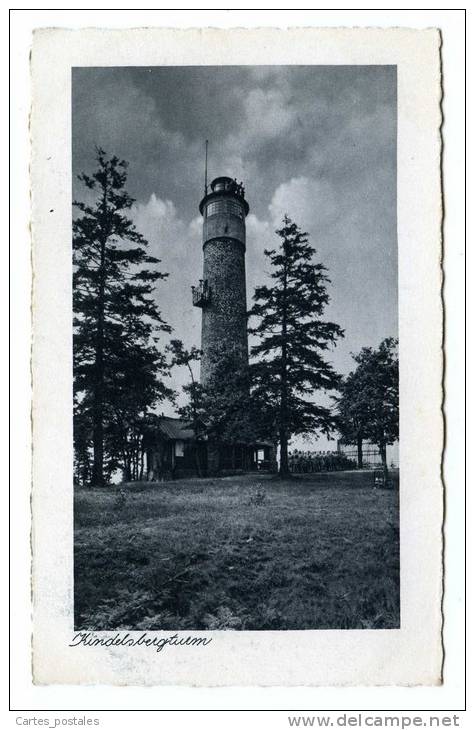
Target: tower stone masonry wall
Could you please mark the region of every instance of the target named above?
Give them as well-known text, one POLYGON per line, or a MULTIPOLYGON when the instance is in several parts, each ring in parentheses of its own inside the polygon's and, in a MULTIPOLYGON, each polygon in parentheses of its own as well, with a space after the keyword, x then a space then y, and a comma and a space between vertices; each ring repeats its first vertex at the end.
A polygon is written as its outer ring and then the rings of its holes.
POLYGON ((203 225, 203 244, 214 238, 222 237, 231 238, 242 242, 245 248, 246 237, 244 220, 234 215, 221 213, 205 218, 203 225))
POLYGON ((246 241, 245 218, 248 211, 248 205, 244 198, 244 189, 229 178, 222 177, 214 179, 211 185, 211 192, 206 194, 200 205, 200 210, 203 215, 203 280, 209 292, 209 299, 202 302, 202 333, 201 344, 202 354, 200 379, 203 385, 212 386, 218 375, 217 366, 223 357, 231 355, 235 358, 237 366, 247 367, 248 357, 245 257, 246 241))
POLYGON ((202 341, 201 346, 203 353, 201 365, 201 382, 205 385, 212 385, 217 362, 222 356, 233 353, 237 360, 245 367, 248 361, 247 321, 246 310, 245 256, 244 247, 240 241, 225 238, 208 241, 204 247, 204 258, 203 279, 207 281, 211 291, 210 303, 203 307, 202 318, 202 341))

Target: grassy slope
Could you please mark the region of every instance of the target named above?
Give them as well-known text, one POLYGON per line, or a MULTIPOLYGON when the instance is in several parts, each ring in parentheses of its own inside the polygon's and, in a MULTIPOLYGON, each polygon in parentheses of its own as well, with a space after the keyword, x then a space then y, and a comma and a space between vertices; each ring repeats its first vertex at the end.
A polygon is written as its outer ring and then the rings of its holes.
POLYGON ((78 491, 75 500, 75 602, 77 627, 93 629, 266 629, 393 628, 399 625, 399 556, 397 491, 373 490, 370 474, 351 473, 318 475, 283 482, 264 476, 245 476, 216 480, 190 480, 131 487, 124 505, 120 505, 116 490, 78 491), (259 492, 265 492, 263 502, 259 504, 259 492))

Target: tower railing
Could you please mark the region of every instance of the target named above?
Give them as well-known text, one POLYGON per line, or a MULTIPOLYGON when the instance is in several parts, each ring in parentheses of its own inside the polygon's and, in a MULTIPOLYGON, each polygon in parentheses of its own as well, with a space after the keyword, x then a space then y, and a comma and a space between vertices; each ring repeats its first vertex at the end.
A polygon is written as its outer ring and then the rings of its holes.
POLYGON ((203 307, 210 301, 211 297, 211 290, 208 284, 207 280, 200 279, 198 286, 192 286, 192 300, 193 306, 199 307, 203 307))
POLYGON ((236 179, 221 177, 222 178, 217 178, 211 183, 211 188, 213 192, 224 192, 230 194, 230 193, 238 197, 243 198, 245 197, 245 190, 244 186, 241 181, 239 184, 236 179))

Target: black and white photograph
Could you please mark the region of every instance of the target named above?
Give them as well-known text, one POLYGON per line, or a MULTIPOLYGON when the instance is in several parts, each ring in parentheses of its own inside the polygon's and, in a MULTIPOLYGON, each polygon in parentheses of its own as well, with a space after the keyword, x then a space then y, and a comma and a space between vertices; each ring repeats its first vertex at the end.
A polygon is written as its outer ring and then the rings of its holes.
POLYGON ((32 436, 33 674, 36 685, 240 687, 438 686, 442 681, 443 511, 443 342, 441 246, 441 115, 440 34, 436 29, 372 28, 98 28, 36 30, 32 49, 31 186, 33 256, 32 436))
POLYGON ((74 463, 74 628, 76 632, 126 631, 174 631, 397 630, 400 625, 398 268, 397 173, 397 65, 74 66, 71 71, 71 87, 74 463))

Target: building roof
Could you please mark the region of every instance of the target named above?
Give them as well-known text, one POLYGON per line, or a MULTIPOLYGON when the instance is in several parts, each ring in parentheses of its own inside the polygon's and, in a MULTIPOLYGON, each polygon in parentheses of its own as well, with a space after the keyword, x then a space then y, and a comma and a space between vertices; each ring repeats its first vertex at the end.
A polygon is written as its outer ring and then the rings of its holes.
MULTIPOLYGON (((184 419, 165 416, 160 416, 159 419, 158 429, 164 438, 168 440, 193 440, 195 436, 194 430, 190 427, 190 422, 184 419)), ((272 447, 276 445, 271 440, 261 439, 257 439, 254 445, 257 449, 266 446, 272 447)))
POLYGON ((159 429, 165 437, 171 440, 190 440, 194 438, 194 431, 190 426, 189 422, 183 419, 161 416, 159 420, 159 429))

